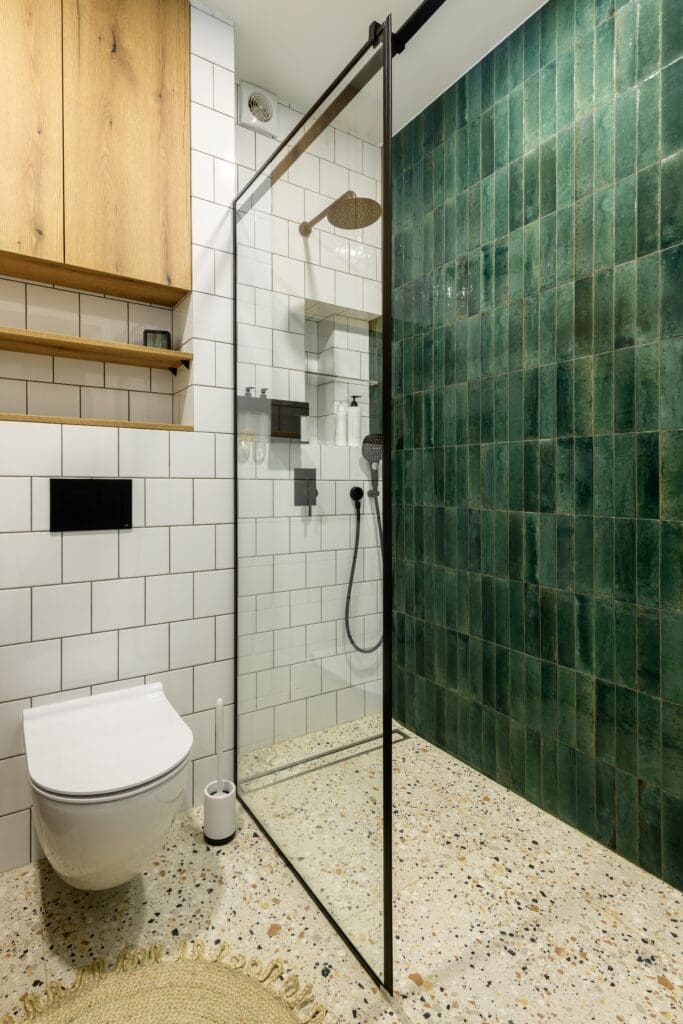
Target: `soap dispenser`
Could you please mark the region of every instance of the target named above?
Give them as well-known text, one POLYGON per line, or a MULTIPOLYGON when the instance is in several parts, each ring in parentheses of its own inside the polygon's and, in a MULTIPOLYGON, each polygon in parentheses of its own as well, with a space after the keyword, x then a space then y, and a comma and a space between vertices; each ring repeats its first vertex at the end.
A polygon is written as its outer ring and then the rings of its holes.
POLYGON ((353 394, 351 403, 348 410, 348 446, 360 446, 361 442, 361 411, 357 401, 361 396, 353 394))

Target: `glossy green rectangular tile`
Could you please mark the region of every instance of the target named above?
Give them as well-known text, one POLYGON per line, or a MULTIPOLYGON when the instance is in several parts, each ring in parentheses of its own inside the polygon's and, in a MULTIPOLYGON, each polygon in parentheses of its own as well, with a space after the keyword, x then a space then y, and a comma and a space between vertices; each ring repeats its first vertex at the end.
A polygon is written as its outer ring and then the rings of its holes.
POLYGON ((638 344, 642 344, 654 341, 659 338, 660 288, 660 261, 658 252, 654 252, 649 255, 637 261, 637 298, 636 321, 636 340, 638 344))
POLYGON ((615 179, 615 139, 614 106, 613 102, 606 102, 595 110, 594 166, 594 187, 598 189, 613 183, 615 179))
POLYGON ((594 591, 597 596, 613 599, 614 593, 615 533, 614 526, 614 520, 609 518, 594 518, 594 591))
POLYGON ((616 749, 616 705, 615 686, 610 683, 597 679, 595 693, 595 735, 596 755, 598 759, 611 765, 615 763, 616 749))
POLYGON ((623 264, 635 257, 637 240, 636 209, 636 179, 634 175, 617 182, 615 188, 615 224, 614 247, 616 264, 623 264))
MULTIPOLYGON (((575 249, 574 234, 574 209, 570 206, 558 211, 557 216, 556 274, 558 284, 571 281, 574 276, 575 261, 574 256, 575 249)), ((567 329, 566 338, 567 342, 573 333, 573 324, 570 324, 572 330, 567 329)), ((567 350, 565 354, 568 358, 572 353, 567 350)))
POLYGON ((683 799, 665 791, 662 795, 662 877, 669 883, 679 889, 683 889, 683 847, 680 841, 680 837, 683 832, 683 799))
POLYGON ((638 856, 638 782, 635 776, 616 770, 616 849, 618 853, 632 861, 637 862, 638 856))
MULTIPOLYGON (((660 574, 661 600, 663 607, 674 610, 683 609, 683 560, 680 555, 683 550, 683 523, 661 522, 661 553, 660 574)), ((676 663, 669 663, 666 656, 662 659, 673 671, 677 671, 676 663)), ((669 670, 663 665, 665 673, 669 670)))
POLYGON ((661 506, 663 518, 679 521, 683 520, 683 431, 679 430, 664 431, 661 436, 661 506))
POLYGON ((661 785, 670 793, 676 797, 683 798, 683 707, 674 703, 664 703, 661 713, 661 785))
POLYGON ((557 604, 558 631, 557 636, 558 664, 567 668, 572 668, 575 664, 575 612, 573 595, 568 592, 558 591, 556 596, 557 604))
POLYGON ((576 742, 578 750, 592 757, 595 753, 595 718, 594 695, 594 681, 591 676, 581 673, 576 673, 575 680, 576 706, 575 711, 576 733, 576 742))
POLYGON ((633 602, 635 598, 636 539, 635 521, 631 519, 622 519, 615 522, 615 542, 618 555, 615 561, 615 596, 620 600, 633 602))
MULTIPOLYGON (((579 671, 594 673, 594 604, 591 598, 577 593, 575 601, 576 621, 576 666, 579 671)), ((578 530, 578 519, 577 524, 577 551, 579 541, 578 530)))
POLYGON ((594 199, 594 264, 595 270, 613 266, 614 262, 615 234, 615 195, 614 188, 610 186, 595 194, 594 199))
POLYGON ((561 130, 569 125, 573 125, 574 117, 574 69, 573 52, 565 52, 558 57, 556 72, 556 106, 557 128, 561 130))
POLYGON ((655 250, 659 243, 659 168, 657 164, 640 172, 637 177, 637 251, 639 256, 643 256, 655 250))
POLYGON ((660 138, 660 123, 659 114, 661 98, 660 93, 660 76, 656 75, 640 83, 638 90, 637 149, 637 162, 639 168, 645 168, 660 158, 661 153, 660 138))
POLYGON ((615 693, 616 701, 615 729, 616 733, 616 763, 619 769, 636 776, 638 767, 637 718, 637 694, 632 690, 617 685, 615 693))
POLYGON ((638 0, 639 9, 637 43, 637 74, 639 79, 643 79, 651 75, 659 69, 660 61, 661 0, 638 0))
POLYGON ((683 150, 661 162, 661 171, 660 243, 662 248, 681 243, 683 239, 683 150))
POLYGON ((633 348, 621 349, 615 353, 615 431, 620 432, 633 430, 635 426, 635 357, 633 348))
POLYGON ((683 426, 683 403, 680 398, 683 393, 683 339, 671 339, 661 344, 661 392, 660 396, 661 410, 661 428, 667 430, 683 426))
MULTIPOLYGON (((636 621, 635 608, 632 604, 628 604, 618 601, 615 605, 615 682, 632 689, 636 687, 636 621)), ((619 567, 619 559, 615 565, 619 567)))
POLYGON ((656 874, 661 874, 661 798, 659 789, 639 780, 639 863, 644 869, 656 874))
POLYGON ((509 80, 509 41, 506 37, 496 48, 494 52, 494 95, 496 100, 506 97, 510 87, 509 80))
POLYGON ((662 698, 678 705, 683 705, 683 677, 681 673, 681 666, 683 662, 683 613, 667 612, 662 615, 661 622, 662 654, 661 664, 662 670, 662 698))
POLYGON ((661 701, 644 693, 638 693, 638 776, 655 785, 659 786, 661 781, 661 737, 662 705, 661 701))
POLYGON ((594 115, 590 113, 577 122, 575 129, 575 198, 579 199, 593 192, 594 172, 594 115))
MULTIPOLYGON (((557 355, 557 293, 554 288, 548 287, 541 292, 539 306, 539 357, 541 364, 555 366, 557 355)), ((541 248, 542 280, 543 284, 543 263, 546 258, 550 264, 547 275, 549 281, 552 275, 554 259, 554 248, 552 243, 546 243, 548 248, 544 255, 544 246, 543 235, 545 221, 554 222, 554 215, 549 215, 541 224, 541 248)), ((548 224, 548 233, 554 236, 553 228, 548 224)), ((554 436, 555 430, 553 421, 553 430, 544 436, 554 436)))
POLYGON ((595 216, 593 196, 587 196, 575 205, 575 272, 578 277, 584 277, 592 274, 593 270, 595 216))
POLYGON ((661 44, 662 48, 661 57, 662 66, 666 66, 682 55, 683 51, 683 33, 681 33, 681 18, 680 5, 677 0, 662 0, 662 31, 661 44))
POLYGON ((641 607, 638 611, 638 686, 639 690, 655 697, 660 695, 660 622, 658 613, 641 607))
POLYGON ((627 177, 633 174, 636 168, 637 142, 637 90, 633 88, 616 97, 615 106, 615 136, 614 140, 615 160, 615 176, 617 180, 627 177))
POLYGON ((683 246, 680 245, 661 253, 661 281, 660 304, 661 333, 663 338, 672 338, 683 335, 683 290, 680 286, 681 279, 683 274, 683 246))
POLYGON ((594 443, 594 483, 593 504, 595 515, 612 516, 615 510, 615 472, 614 435, 595 436, 594 443))
POLYGON ((588 32, 577 37, 575 45, 574 61, 575 85, 575 114, 580 117, 590 110, 594 101, 594 37, 592 32, 588 32))
POLYGON ((652 519, 659 517, 660 500, 659 487, 659 434, 655 432, 637 434, 637 513, 639 517, 652 519))
POLYGON ((537 148, 526 154, 523 160, 524 215, 524 224, 539 217, 540 192, 539 183, 539 152, 537 148))
POLYGON ((659 604, 659 572, 660 550, 660 525, 658 521, 640 519, 637 525, 637 599, 639 604, 656 608, 659 604))
POLYGON ((578 516, 575 521, 575 586, 577 594, 588 595, 593 593, 594 581, 594 520, 589 516, 578 516))
POLYGON ((557 584, 560 589, 573 589, 574 579, 574 518, 569 516, 559 516, 557 520, 557 535, 558 539, 557 556, 557 584))
POLYGON ((629 3, 616 12, 616 50, 615 57, 616 87, 618 92, 623 92, 635 84, 637 77, 637 3, 629 3))
POLYGON ((596 783, 596 828, 595 839, 614 850, 616 841, 615 790, 615 772, 613 767, 597 760, 595 765, 596 783))

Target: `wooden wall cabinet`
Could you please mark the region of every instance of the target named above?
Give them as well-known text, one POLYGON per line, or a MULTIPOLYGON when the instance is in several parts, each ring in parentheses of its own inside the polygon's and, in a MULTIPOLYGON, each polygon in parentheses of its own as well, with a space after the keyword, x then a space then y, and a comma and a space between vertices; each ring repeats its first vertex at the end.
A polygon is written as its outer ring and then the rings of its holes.
POLYGON ((191 289, 189 133, 189 6, 187 0, 0 0, 0 21, 3 55, 0 65, 0 101, 4 124, 0 138, 0 273, 171 305, 191 289))
POLYGON ((62 0, 1 0, 0 13, 0 250, 19 256, 61 261, 64 253, 63 228, 62 149, 62 0))

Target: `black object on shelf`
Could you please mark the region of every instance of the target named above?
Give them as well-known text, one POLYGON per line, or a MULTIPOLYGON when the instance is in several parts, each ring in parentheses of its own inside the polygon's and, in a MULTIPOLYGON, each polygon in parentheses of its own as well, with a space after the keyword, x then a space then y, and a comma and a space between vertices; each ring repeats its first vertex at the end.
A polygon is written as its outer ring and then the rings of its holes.
POLYGON ((143 333, 143 342, 144 346, 152 348, 165 349, 169 350, 171 347, 171 335, 169 331, 163 330, 159 330, 145 329, 143 333))
POLYGON ((126 529, 132 529, 132 481, 128 479, 75 479, 53 478, 50 482, 50 531, 55 532, 126 529))
POLYGON ((301 440, 301 422, 302 418, 309 415, 309 403, 275 399, 271 399, 271 437, 276 439, 280 438, 284 439, 301 440))

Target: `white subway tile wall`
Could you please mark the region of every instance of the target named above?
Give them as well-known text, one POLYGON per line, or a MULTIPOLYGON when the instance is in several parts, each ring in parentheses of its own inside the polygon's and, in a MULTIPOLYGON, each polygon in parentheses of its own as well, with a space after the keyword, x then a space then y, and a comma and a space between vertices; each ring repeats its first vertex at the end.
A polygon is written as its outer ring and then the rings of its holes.
POLYGON ((194 245, 193 293, 175 310, 0 278, 0 324, 142 345, 145 328, 165 329, 196 356, 196 372, 181 371, 175 384, 170 372, 0 352, 0 411, 171 423, 174 410, 186 410, 198 429, 191 433, 0 421, 0 871, 28 861, 31 856, 30 790, 23 753, 21 714, 25 707, 158 680, 195 735, 192 794, 197 801, 214 768, 214 708, 217 697, 233 702, 232 621, 232 543, 226 537, 232 517, 232 371, 232 248, 229 204, 234 196, 234 49, 232 25, 202 10, 192 9, 192 169, 194 245), (48 478, 59 476, 133 477, 133 529, 129 531, 50 534, 48 478))
MULTIPOLYGON (((239 525, 240 747, 245 751, 378 712, 381 695, 380 658, 354 652, 344 630, 344 610, 355 526, 354 508, 348 493, 353 483, 368 484, 368 472, 359 448, 336 447, 335 442, 335 403, 359 395, 362 437, 369 428, 369 321, 381 313, 380 224, 355 232, 339 230, 323 219, 306 238, 299 231, 300 222, 314 217, 349 187, 364 196, 380 200, 380 151, 377 145, 329 127, 316 142, 238 222, 237 314, 239 335, 238 395, 248 388, 267 388, 269 397, 308 401, 311 415, 304 420, 305 445, 258 436, 258 426, 244 422, 244 435, 238 438, 239 525), (298 467, 316 468, 318 496, 311 515, 294 505, 293 470, 298 467)), ((381 633, 381 565, 371 508, 366 498, 352 607, 352 630, 359 644, 373 644, 381 633)), ((270 152, 262 136, 238 126, 235 152, 241 186, 270 152)), ((285 134, 300 117, 295 110, 279 105, 280 133, 285 134)))

